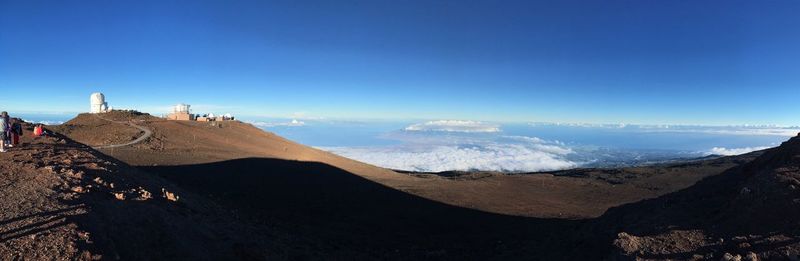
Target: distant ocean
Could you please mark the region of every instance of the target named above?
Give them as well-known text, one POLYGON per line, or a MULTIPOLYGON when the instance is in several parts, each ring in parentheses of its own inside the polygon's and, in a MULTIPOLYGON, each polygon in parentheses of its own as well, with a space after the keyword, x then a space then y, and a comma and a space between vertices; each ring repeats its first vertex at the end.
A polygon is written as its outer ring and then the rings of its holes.
MULTIPOLYGON (((525 123, 509 124, 451 120, 410 122, 406 121, 354 121, 314 119, 243 118, 244 121, 297 142, 386 168, 414 171, 483 170, 520 172, 554 170, 579 167, 613 167, 649 164, 702 157, 710 155, 735 155, 776 146, 800 132, 800 127, 754 126, 715 126, 596 124, 525 123)), ((47 124, 60 124, 73 118, 76 114, 19 114, 11 116, 23 118, 28 121, 47 124)))
POLYGON ((294 121, 274 119, 266 122, 262 121, 255 122, 258 126, 298 142, 351 158, 387 168, 416 171, 482 170, 522 172, 554 170, 579 167, 616 167, 658 163, 702 157, 712 155, 735 155, 776 146, 800 132, 799 127, 753 126, 721 126, 717 127, 676 125, 575 124, 536 123, 508 124, 462 121, 388 122, 318 120, 294 121))
POLYGON ((40 114, 42 113, 36 114, 28 113, 14 114, 13 112, 9 112, 11 117, 20 118, 28 122, 45 124, 46 125, 56 125, 61 124, 77 116, 77 114, 71 113, 64 113, 40 114))

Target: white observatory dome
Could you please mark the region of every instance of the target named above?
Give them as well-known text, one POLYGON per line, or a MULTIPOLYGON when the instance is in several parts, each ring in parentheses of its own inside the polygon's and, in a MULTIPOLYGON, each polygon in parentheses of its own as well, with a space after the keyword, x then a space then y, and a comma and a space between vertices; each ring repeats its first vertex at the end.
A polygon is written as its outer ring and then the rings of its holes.
POLYGON ((174 110, 174 112, 181 113, 189 113, 190 111, 190 105, 181 103, 182 104, 179 104, 175 105, 174 110))
POLYGON ((99 113, 106 112, 107 108, 108 107, 106 102, 105 101, 105 97, 102 93, 96 92, 98 93, 92 93, 90 97, 90 112, 93 113, 99 113))
POLYGON ((90 95, 91 104, 103 104, 105 101, 105 96, 101 93, 97 92, 99 93, 94 93, 90 95))

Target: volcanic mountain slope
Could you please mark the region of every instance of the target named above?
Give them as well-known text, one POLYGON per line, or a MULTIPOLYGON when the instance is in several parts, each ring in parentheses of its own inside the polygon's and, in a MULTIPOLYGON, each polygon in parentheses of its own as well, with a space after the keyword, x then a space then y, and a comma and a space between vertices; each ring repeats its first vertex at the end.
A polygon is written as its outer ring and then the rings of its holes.
MULTIPOLYGON (((62 136, 32 138, 26 135, 19 146, 5 153, 0 153, 0 212, 0 257, 4 260, 71 260, 114 259, 135 260, 172 259, 177 258, 199 260, 240 259, 251 255, 270 256, 264 251, 270 247, 258 246, 268 241, 251 234, 226 212, 209 201, 182 190, 156 176, 149 175, 62 136)), ((26 125, 29 134, 32 126, 26 125)))
MULTIPOLYGON (((658 196, 692 185, 696 181, 752 159, 754 155, 724 158, 681 165, 671 165, 643 168, 630 168, 611 170, 582 170, 524 175, 510 175, 499 173, 469 173, 462 175, 447 176, 432 174, 404 174, 359 162, 295 143, 247 124, 235 121, 221 122, 192 122, 168 121, 151 117, 125 116, 125 112, 116 112, 101 117, 118 119, 133 118, 136 123, 153 131, 152 137, 140 144, 124 148, 102 149, 104 153, 136 166, 189 166, 249 158, 270 159, 323 163, 396 189, 448 204, 504 214, 538 217, 582 218, 598 217, 610 207, 658 196)), ((113 129, 106 129, 107 121, 98 120, 98 115, 83 114, 55 129, 79 141, 95 145, 108 145, 112 143, 97 143, 94 133, 102 132, 113 136, 113 129)), ((269 171, 269 167, 262 170, 249 170, 254 176, 269 171)), ((118 124, 125 134, 132 129, 129 125, 118 124)), ((120 133, 128 141, 134 138, 120 133)))
POLYGON ((95 114, 88 114, 84 117, 73 119, 63 124, 49 127, 58 132, 82 143, 92 146, 96 146, 125 143, 133 140, 142 135, 142 131, 127 124, 127 122, 140 122, 146 120, 153 120, 157 118, 144 114, 133 111, 114 111, 109 113, 103 114, 103 117, 99 117, 95 114), (92 128, 92 132, 81 131, 88 128, 92 128))
POLYGON ((769 150, 753 161, 719 175, 708 178, 687 189, 661 197, 612 209, 598 221, 596 228, 611 229, 622 231, 614 242, 619 251, 619 257, 642 259, 682 259, 745 260, 764 259, 797 260, 800 249, 800 144, 800 137, 794 137, 780 146, 769 150))

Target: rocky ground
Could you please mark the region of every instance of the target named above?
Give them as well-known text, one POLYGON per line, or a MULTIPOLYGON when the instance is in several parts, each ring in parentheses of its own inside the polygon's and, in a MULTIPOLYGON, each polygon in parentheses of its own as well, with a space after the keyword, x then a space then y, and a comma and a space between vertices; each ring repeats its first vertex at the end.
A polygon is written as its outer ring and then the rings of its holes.
POLYGON ((44 260, 145 259, 187 259, 212 260, 243 257, 254 253, 259 256, 269 256, 262 248, 247 248, 256 241, 239 241, 229 239, 244 231, 229 214, 215 205, 180 189, 153 175, 149 175, 91 149, 87 146, 58 135, 34 138, 26 134, 20 146, 0 155, 0 201, 0 257, 5 260, 44 260))
POLYGON ((623 259, 651 259, 656 260, 671 259, 696 260, 797 260, 800 253, 800 189, 800 137, 795 137, 776 148, 768 150, 756 159, 719 175, 708 178, 689 188, 659 198, 626 205, 609 211, 594 226, 599 229, 609 229, 605 233, 611 231, 621 231, 613 242, 623 259))

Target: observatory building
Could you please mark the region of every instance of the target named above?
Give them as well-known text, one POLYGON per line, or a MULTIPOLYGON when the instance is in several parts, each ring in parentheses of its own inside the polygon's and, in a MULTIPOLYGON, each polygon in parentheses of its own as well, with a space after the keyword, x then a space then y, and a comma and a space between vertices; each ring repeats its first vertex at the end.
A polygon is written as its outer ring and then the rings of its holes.
POLYGON ((194 115, 190 113, 190 105, 180 103, 182 104, 178 104, 173 107, 173 112, 167 116, 167 119, 172 120, 176 120, 189 121, 194 120, 194 115))
POLYGON ((209 122, 220 121, 224 121, 235 120, 235 118, 230 114, 216 116, 212 113, 206 114, 192 114, 190 109, 190 105, 181 103, 174 106, 172 113, 168 114, 165 118, 169 120, 190 121, 209 122))
POLYGON ((91 94, 90 99, 90 113, 104 113, 110 111, 110 107, 109 109, 107 102, 105 100, 105 96, 101 93, 98 92, 96 93, 91 94))

